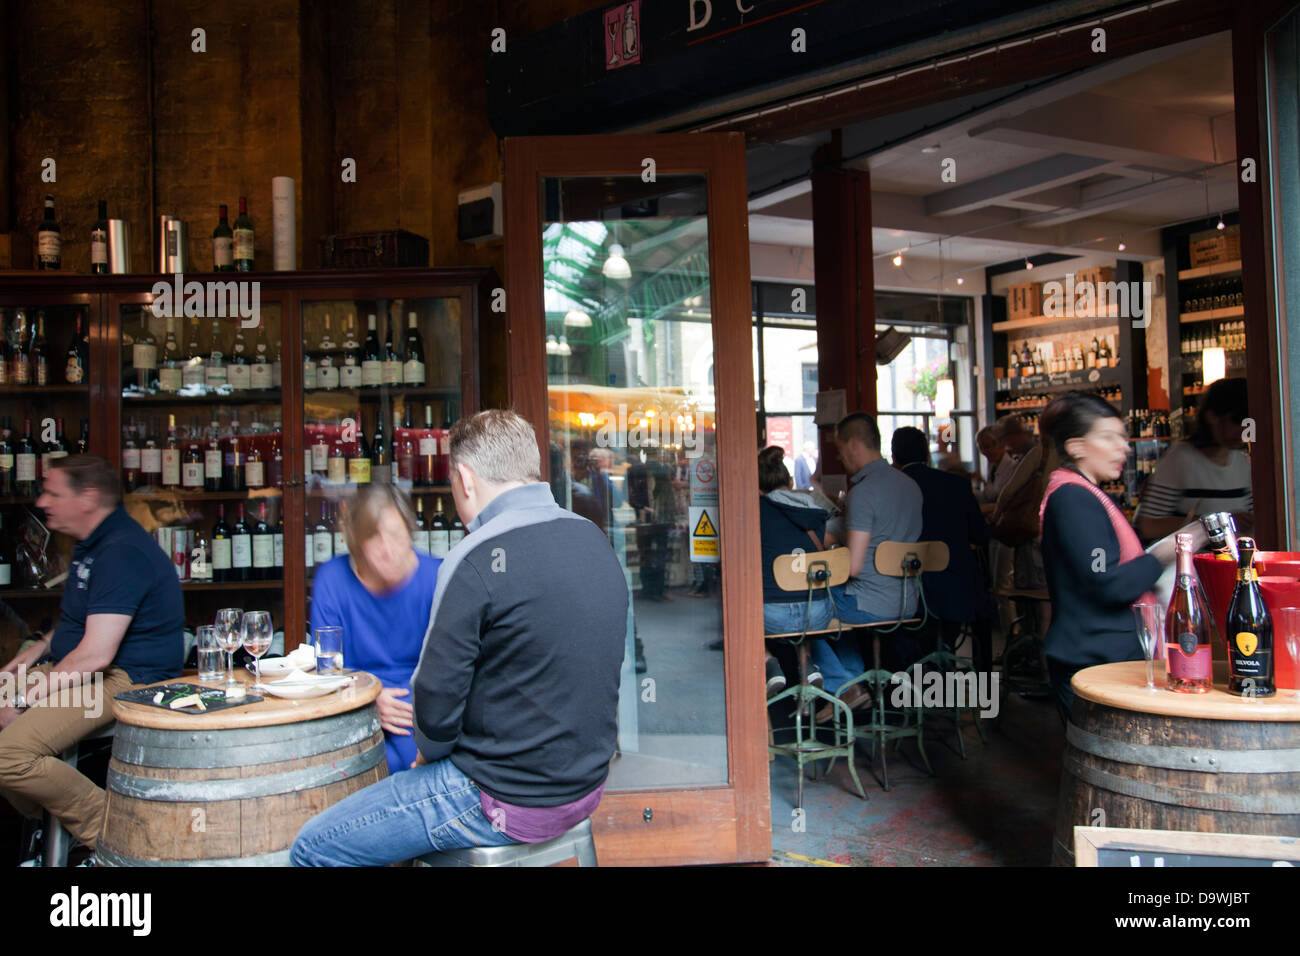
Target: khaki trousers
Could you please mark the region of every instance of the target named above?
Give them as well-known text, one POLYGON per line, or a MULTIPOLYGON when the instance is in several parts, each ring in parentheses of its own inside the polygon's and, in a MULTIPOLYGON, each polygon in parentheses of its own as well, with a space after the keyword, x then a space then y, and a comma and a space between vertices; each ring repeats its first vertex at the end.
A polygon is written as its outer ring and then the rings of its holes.
MULTIPOLYGON (((96 680, 80 688, 65 688, 50 698, 43 698, 0 731, 0 792, 23 816, 39 818, 43 809, 55 816, 78 842, 95 849, 103 822, 106 792, 60 757, 81 739, 113 722, 113 696, 135 686, 123 669, 115 667, 102 674, 102 685, 96 680)), ((53 665, 45 664, 27 671, 29 682, 33 674, 48 673, 53 665)))

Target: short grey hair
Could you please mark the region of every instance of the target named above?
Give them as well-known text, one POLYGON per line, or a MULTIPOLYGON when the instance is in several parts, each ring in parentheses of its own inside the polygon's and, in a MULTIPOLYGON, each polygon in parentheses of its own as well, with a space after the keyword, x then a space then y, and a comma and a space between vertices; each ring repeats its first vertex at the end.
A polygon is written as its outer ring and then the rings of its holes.
POLYGON ((535 430, 527 420, 512 410, 490 409, 459 420, 453 426, 449 435, 449 455, 452 468, 461 463, 468 465, 480 479, 493 484, 504 484, 514 482, 535 482, 540 480, 540 455, 535 430))

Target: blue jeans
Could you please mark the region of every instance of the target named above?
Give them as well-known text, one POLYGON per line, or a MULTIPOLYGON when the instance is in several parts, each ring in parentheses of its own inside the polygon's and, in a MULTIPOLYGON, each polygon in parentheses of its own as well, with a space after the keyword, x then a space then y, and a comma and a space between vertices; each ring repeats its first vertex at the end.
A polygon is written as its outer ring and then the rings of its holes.
POLYGON ((797 633, 805 630, 805 619, 807 619, 807 630, 815 630, 825 628, 832 618, 833 605, 831 600, 821 597, 814 597, 810 613, 806 597, 803 601, 788 603, 764 603, 764 631, 769 634, 797 633))
MULTIPOLYGON (((837 641, 815 640, 811 647, 811 657, 823 674, 823 685, 828 692, 837 693, 842 685, 865 672, 866 668, 855 636, 846 634, 837 641)), ((844 587, 838 586, 830 589, 836 608, 836 615, 846 627, 889 619, 859 609, 855 596, 848 594, 844 587)))
POLYGON ((430 852, 478 846, 501 846, 518 842, 497 831, 481 809, 480 789, 447 759, 405 770, 355 793, 307 821, 291 848, 291 863, 296 866, 379 866, 410 860, 430 852))

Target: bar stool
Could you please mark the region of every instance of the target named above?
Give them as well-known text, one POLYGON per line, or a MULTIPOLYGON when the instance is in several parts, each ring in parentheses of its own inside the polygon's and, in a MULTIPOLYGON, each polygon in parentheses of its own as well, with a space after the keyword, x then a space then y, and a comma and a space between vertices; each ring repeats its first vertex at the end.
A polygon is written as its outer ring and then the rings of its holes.
POLYGON ((1007 693, 1014 689, 1018 693, 1032 695, 1047 695, 1051 693, 1050 683, 1043 671, 1044 635, 1038 634, 1037 603, 1051 601, 1047 590, 1011 588, 1002 588, 994 593, 997 597, 1011 601, 1014 607, 1020 601, 1028 602, 1028 608, 1017 615, 1011 623, 1001 658, 1000 705, 997 721, 1000 727, 1007 693), (1032 661, 1032 668, 1025 668, 1019 674, 1013 666, 1015 656, 1032 661), (1024 673, 1031 670, 1035 673, 1024 673))
POLYGON ((431 867, 546 867, 562 864, 576 858, 578 867, 598 867, 598 862, 589 817, 558 837, 541 843, 483 847, 472 847, 429 853, 416 859, 413 865, 431 867))
MULTIPOLYGON (((44 845, 42 856, 42 867, 65 867, 72 841, 71 836, 56 817, 47 811, 43 813, 44 845)), ((61 754, 61 759, 75 768, 79 763, 82 745, 92 741, 110 739, 114 736, 115 721, 92 732, 71 746, 61 754)))

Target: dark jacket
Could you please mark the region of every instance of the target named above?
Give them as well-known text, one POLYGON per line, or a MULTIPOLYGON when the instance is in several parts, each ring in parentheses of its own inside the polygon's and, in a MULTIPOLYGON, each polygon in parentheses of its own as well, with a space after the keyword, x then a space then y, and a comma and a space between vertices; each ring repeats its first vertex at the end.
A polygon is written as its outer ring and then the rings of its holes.
POLYGON ((760 536, 764 603, 793 603, 807 600, 807 592, 785 592, 777 585, 772 569, 774 560, 779 556, 793 553, 797 548, 808 554, 819 549, 807 532, 813 532, 823 541, 828 513, 819 508, 806 508, 772 500, 767 494, 760 497, 760 536))
POLYGON ((1143 660, 1131 605, 1154 585, 1163 570, 1157 558, 1146 554, 1121 564, 1119 542, 1105 508, 1087 488, 1067 485, 1056 490, 1049 499, 1043 516, 1042 554, 1052 606, 1052 622, 1046 636, 1046 656, 1073 669, 1117 661, 1143 660))
POLYGON ((985 586, 982 573, 971 550, 971 544, 983 546, 990 540, 989 528, 982 515, 968 479, 917 463, 901 469, 918 484, 922 493, 922 541, 944 541, 949 547, 949 565, 943 572, 925 572, 922 580, 927 603, 932 613, 943 621, 970 621, 983 614, 985 586))
POLYGON ((628 587, 624 572, 603 533, 588 520, 558 507, 547 484, 539 482, 507 490, 491 502, 467 528, 467 536, 453 548, 440 566, 428 633, 411 683, 417 745, 427 761, 447 758, 491 796, 515 806, 550 807, 578 800, 604 782, 615 747, 618 688, 628 623, 628 587))

